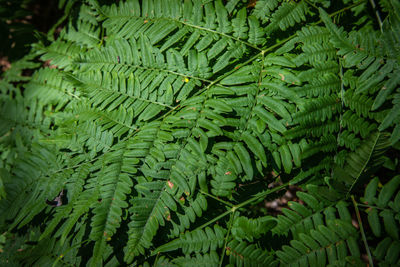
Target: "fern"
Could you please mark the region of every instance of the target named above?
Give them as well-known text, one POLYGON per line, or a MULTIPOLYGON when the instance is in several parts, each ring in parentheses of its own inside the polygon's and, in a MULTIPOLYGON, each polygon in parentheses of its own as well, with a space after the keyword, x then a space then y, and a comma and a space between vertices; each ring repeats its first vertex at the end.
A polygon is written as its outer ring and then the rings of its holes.
POLYGON ((316 266, 330 264, 344 264, 349 266, 361 264, 360 253, 356 243, 356 230, 348 223, 344 223, 339 220, 327 222, 327 226, 321 225, 316 230, 312 229, 308 235, 300 234, 299 239, 293 239, 290 244, 292 246, 283 246, 282 251, 278 251, 277 254, 283 264, 297 264, 305 266, 316 266))
POLYGON ((379 179, 375 178, 371 180, 365 190, 365 194, 363 200, 366 204, 368 217, 368 222, 375 237, 379 239, 377 247, 373 251, 374 256, 380 261, 380 264, 389 265, 397 264, 399 259, 397 253, 399 236, 398 229, 398 221, 396 222, 396 216, 398 216, 399 211, 397 203, 398 196, 399 176, 394 176, 384 185, 381 190, 377 190, 379 179), (387 233, 386 238, 383 234, 383 231, 387 233))
POLYGON ((399 120, 399 6, 396 1, 380 0, 381 11, 367 2, 315 0, 293 1, 126 0, 111 4, 106 1, 87 0, 82 2, 59 2, 66 15, 54 27, 67 19, 56 41, 52 31, 32 46, 29 54, 3 73, 0 83, 0 211, 1 247, 0 262, 24 266, 40 265, 137 266, 276 266, 280 265, 321 266, 328 265, 357 266, 365 264, 365 252, 370 264, 377 262, 383 266, 398 265, 399 237, 398 229, 399 197, 398 155, 400 131, 399 120), (279 196, 290 185, 298 186, 297 197, 277 215, 264 211, 263 204, 279 196), (352 218, 357 218, 358 227, 354 226, 352 218), (23 76, 29 69, 33 75, 23 76))

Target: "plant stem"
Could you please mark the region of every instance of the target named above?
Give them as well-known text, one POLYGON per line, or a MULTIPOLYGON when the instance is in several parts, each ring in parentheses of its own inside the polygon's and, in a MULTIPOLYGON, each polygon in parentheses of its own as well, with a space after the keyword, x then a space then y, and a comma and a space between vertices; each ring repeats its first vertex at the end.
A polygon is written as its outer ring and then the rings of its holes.
POLYGON ((314 4, 308 0, 305 0, 306 3, 314 8, 318 10, 318 7, 314 4))
POLYGON ((380 28, 380 31, 383 32, 383 30, 382 25, 383 25, 379 12, 376 8, 376 4, 375 4, 374 0, 369 0, 371 4, 373 9, 375 10, 375 14, 377 18, 378 23, 380 28))
POLYGON ((235 210, 243 207, 261 198, 265 198, 266 196, 282 189, 288 186, 289 184, 289 182, 286 183, 281 185, 270 190, 262 192, 251 198, 235 206, 235 210))
POLYGON ((224 244, 222 252, 222 255, 220 257, 220 261, 219 266, 221 267, 224 259, 226 247, 231 230, 233 224, 233 220, 235 213, 236 212, 233 212, 230 217, 230 219, 228 223, 228 231, 225 237, 224 244))
MULTIPOLYGON (((344 100, 344 90, 343 73, 343 69, 342 60, 339 56, 338 60, 338 64, 340 68, 339 73, 340 83, 341 89, 340 93, 341 103, 341 107, 339 121, 339 129, 336 140, 337 140, 336 151, 336 153, 334 157, 334 161, 336 162, 338 154, 339 145, 342 132, 343 124, 343 120, 344 100)), ((333 168, 332 170, 331 177, 333 174, 333 168)))
POLYGON ((353 202, 353 206, 354 205, 357 218, 360 228, 360 230, 362 237, 366 250, 368 257, 369 262, 369 266, 372 267, 374 266, 373 263, 371 254, 367 241, 363 227, 363 226, 360 214, 358 208, 357 203, 353 195, 351 195, 351 198, 353 202))
POLYGON ((54 33, 58 26, 62 24, 69 16, 72 8, 74 4, 77 1, 70 1, 66 3, 64 10, 64 14, 51 28, 48 32, 47 37, 52 41, 54 41, 54 33))
POLYGON ((195 230, 204 228, 209 225, 231 213, 235 212, 236 210, 241 208, 259 199, 264 198, 268 195, 280 190, 288 186, 289 182, 286 183, 281 185, 270 190, 265 191, 257 194, 253 197, 239 204, 234 206, 230 209, 216 217, 204 224, 196 228, 197 229, 195 230))
MULTIPOLYGON (((279 42, 263 50, 252 57, 248 60, 244 62, 239 64, 232 70, 227 72, 219 77, 210 84, 208 85, 206 89, 210 88, 210 87, 229 75, 235 71, 239 68, 248 64, 253 61, 261 55, 262 55, 284 44, 297 36, 297 33, 294 33, 294 34, 279 42)), ((366 2, 366 0, 362 0, 360 1, 355 3, 349 6, 343 8, 329 15, 331 17, 344 12, 361 4, 365 2, 366 2)), ((316 25, 322 23, 322 20, 320 20, 316 22, 311 24, 312 25, 316 25)))
POLYGON ((372 208, 378 209, 381 210, 390 210, 388 209, 387 209, 375 206, 367 205, 358 203, 357 205, 361 207, 372 208))
POLYGON ((202 194, 212 198, 230 207, 231 207, 235 206, 231 203, 223 200, 208 193, 201 190, 200 189, 200 193, 202 193, 202 194))
MULTIPOLYGON (((361 1, 354 3, 351 5, 345 7, 337 11, 327 15, 329 16, 330 17, 336 16, 336 15, 344 12, 350 9, 362 4, 366 2, 366 0, 361 0, 361 1)), ((321 18, 320 20, 316 22, 311 24, 312 25, 316 25, 321 23, 322 22, 321 18)))

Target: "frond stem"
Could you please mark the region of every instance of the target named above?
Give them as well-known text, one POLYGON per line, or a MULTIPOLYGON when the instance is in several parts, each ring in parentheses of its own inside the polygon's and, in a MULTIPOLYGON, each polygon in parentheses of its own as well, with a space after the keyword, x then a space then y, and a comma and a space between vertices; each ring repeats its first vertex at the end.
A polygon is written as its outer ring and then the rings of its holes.
POLYGON ((269 195, 280 190, 289 186, 289 182, 286 183, 271 189, 257 194, 253 197, 235 206, 234 208, 237 209, 241 208, 261 198, 264 198, 269 195))
MULTIPOLYGON (((249 59, 244 62, 239 64, 229 71, 220 76, 213 81, 205 88, 206 90, 234 72, 238 69, 249 64, 259 57, 264 55, 266 53, 284 44, 294 38, 297 37, 297 33, 295 33, 279 42, 267 48, 262 50, 258 49, 260 52, 253 56, 249 59)), ((344 12, 365 2, 367 0, 362 0, 360 1, 355 3, 342 9, 328 15, 331 17, 344 12)), ((320 20, 316 22, 311 24, 312 25, 317 25, 323 22, 320 18, 320 20)))
POLYGON ((122 63, 112 62, 90 61, 91 62, 78 61, 73 62, 76 64, 99 64, 118 65, 125 66, 129 68, 140 69, 153 71, 157 71, 164 72, 172 74, 186 78, 190 78, 204 82, 211 83, 213 82, 210 80, 181 73, 165 69, 157 68, 152 68, 146 67, 139 65, 126 64, 122 63))
POLYGON ((383 27, 382 29, 383 24, 381 19, 380 14, 376 7, 375 1, 373 0, 369 0, 370 4, 371 2, 372 7, 375 11, 375 15, 377 19, 380 29, 381 33, 383 33, 383 27))
POLYGON ((50 30, 49 30, 47 35, 50 40, 54 41, 54 33, 58 26, 62 24, 70 15, 71 10, 76 1, 68 1, 70 2, 66 2, 66 5, 64 11, 64 15, 52 26, 50 30))
POLYGON ((368 158, 358 173, 358 174, 351 186, 348 190, 346 196, 347 199, 348 197, 348 196, 351 191, 357 182, 359 178, 364 171, 366 169, 371 158, 375 148, 378 142, 379 138, 381 134, 382 133, 378 132, 374 141, 374 143, 369 153, 368 158))
POLYGON ((367 241, 363 226, 360 214, 358 208, 357 203, 353 195, 351 197, 355 210, 357 218, 360 228, 360 230, 365 247, 368 257, 369 262, 369 266, 373 267, 374 266, 371 254, 367 241))
POLYGON ((200 193, 204 195, 212 198, 216 200, 221 203, 222 203, 227 206, 231 207, 235 206, 233 204, 223 200, 219 198, 208 193, 203 191, 204 190, 200 190, 200 193))
POLYGON ((239 204, 234 206, 230 209, 216 217, 204 224, 196 228, 196 229, 200 229, 204 228, 209 225, 234 212, 238 209, 250 204, 255 201, 259 199, 264 198, 268 195, 280 190, 288 186, 289 182, 286 183, 281 185, 270 190, 265 191, 257 194, 253 197, 239 204))
POLYGON ((216 217, 204 224, 196 228, 195 230, 200 229, 202 229, 215 222, 219 220, 227 215, 228 215, 233 212, 234 207, 231 209, 230 209, 216 217))
POLYGON ((343 124, 343 114, 342 114, 344 106, 344 91, 343 72, 343 67, 342 62, 340 57, 339 59, 339 65, 340 69, 339 74, 341 89, 340 96, 341 100, 341 104, 342 110, 340 111, 339 124, 339 130, 337 136, 336 154, 334 158, 336 161, 336 158, 338 154, 338 149, 341 136, 342 132, 343 124))
POLYGON ((220 35, 227 38, 234 40, 251 47, 259 51, 261 51, 263 50, 254 45, 250 43, 224 33, 216 31, 212 29, 206 28, 181 21, 172 19, 169 20, 171 20, 193 28, 210 32, 214 34, 220 35))
POLYGON ((126 97, 137 100, 150 103, 167 107, 170 109, 172 109, 175 107, 162 103, 163 102, 152 101, 148 99, 143 98, 127 94, 128 93, 123 93, 119 91, 110 90, 109 88, 102 86, 102 84, 90 83, 89 81, 89 83, 84 80, 83 80, 78 77, 75 77, 73 78, 84 84, 93 86, 98 90, 114 93, 117 93, 126 97))
POLYGON ((358 203, 357 204, 358 206, 368 208, 372 208, 380 210, 392 210, 390 209, 382 208, 377 206, 364 204, 358 203))
POLYGON ((64 256, 65 255, 72 249, 77 247, 79 246, 83 247, 82 246, 86 244, 84 243, 88 243, 92 240, 88 239, 87 239, 85 240, 84 240, 78 243, 73 245, 66 250, 57 257, 56 259, 53 263, 52 267, 57 266, 58 261, 60 261, 64 256))
POLYGON ((222 251, 222 256, 221 254, 220 259, 219 266, 221 267, 224 259, 226 247, 228 240, 228 239, 230 235, 233 223, 233 219, 235 214, 235 212, 233 212, 230 217, 228 224, 228 229, 227 233, 225 237, 224 244, 222 251))
MULTIPOLYGON (((245 66, 252 62, 257 58, 274 49, 284 44, 294 38, 297 37, 297 33, 294 34, 271 46, 267 48, 262 50, 258 53, 249 59, 242 63, 238 64, 235 68, 230 71, 226 72, 210 83, 206 88, 207 89, 209 88, 220 81, 224 78, 231 74, 241 67, 245 66)), ((367 0, 362 0, 342 9, 328 15, 331 17, 344 12, 365 2, 367 0)), ((320 20, 316 22, 311 24, 312 25, 317 25, 323 22, 320 20)))
POLYGON ((39 86, 46 86, 56 90, 70 96, 75 98, 79 100, 81 100, 82 99, 78 96, 74 94, 63 88, 55 86, 49 83, 43 83, 35 81, 31 81, 30 84, 33 84, 39 86))
POLYGON ((314 4, 308 0, 305 0, 306 3, 311 6, 317 10, 318 10, 318 7, 314 4))
MULTIPOLYGON (((336 16, 336 15, 347 11, 348 10, 360 5, 367 1, 368 0, 362 0, 358 2, 357 2, 343 8, 328 15, 330 17, 336 16)), ((314 23, 309 24, 314 26, 319 24, 322 23, 322 19, 320 19, 320 20, 314 23)))
MULTIPOLYGON (((191 28, 209 32, 218 35, 234 40, 243 44, 251 47, 259 51, 261 51, 261 49, 254 45, 248 42, 244 41, 240 39, 224 33, 211 29, 192 24, 188 23, 187 22, 175 19, 166 17, 162 17, 160 18, 147 18, 147 23, 151 22, 149 21, 165 20, 177 23, 191 28)), ((110 19, 114 18, 115 19, 119 19, 123 18, 130 19, 134 18, 138 19, 142 19, 142 17, 130 16, 109 16, 103 13, 102 15, 110 19)))

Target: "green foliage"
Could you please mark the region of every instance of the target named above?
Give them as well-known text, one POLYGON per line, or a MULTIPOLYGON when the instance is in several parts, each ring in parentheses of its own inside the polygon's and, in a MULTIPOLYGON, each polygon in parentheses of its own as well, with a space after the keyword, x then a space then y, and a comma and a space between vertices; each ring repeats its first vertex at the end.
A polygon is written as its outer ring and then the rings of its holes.
POLYGON ((366 205, 366 211, 368 215, 368 222, 378 245, 372 252, 375 257, 385 265, 389 266, 398 264, 399 260, 398 252, 399 250, 399 220, 400 210, 399 201, 400 197, 398 188, 400 184, 400 177, 398 174, 382 186, 377 177, 370 181, 365 190, 365 194, 363 200, 366 205), (379 190, 378 187, 382 187, 379 190))
POLYGON ((328 1, 324 0, 272 1, 130 0, 109 4, 104 1, 59 1, 66 13, 56 25, 68 18, 56 41, 52 29, 47 37, 32 45, 31 52, 4 73, 0 82, 0 235, 0 264, 11 263, 16 266, 311 266, 364 266, 366 257, 370 265, 394 266, 399 264, 399 227, 400 195, 399 162, 400 118, 399 114, 400 6, 395 0, 379 0, 380 8, 371 6, 372 1, 328 1), (298 186, 296 198, 276 216, 264 210, 263 204, 281 195, 291 185, 298 186))

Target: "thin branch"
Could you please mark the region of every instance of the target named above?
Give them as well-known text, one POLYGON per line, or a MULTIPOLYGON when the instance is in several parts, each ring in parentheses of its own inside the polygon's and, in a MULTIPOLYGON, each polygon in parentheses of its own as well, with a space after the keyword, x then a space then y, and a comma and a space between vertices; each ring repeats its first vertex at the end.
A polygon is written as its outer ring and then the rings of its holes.
POLYGON ((219 202, 223 203, 223 204, 228 206, 230 207, 234 207, 234 205, 233 204, 223 200, 219 198, 208 193, 201 190, 200 189, 200 193, 202 193, 202 194, 212 198, 218 201, 219 202))
MULTIPOLYGON (((343 13, 350 9, 351 9, 362 4, 366 2, 368 0, 361 0, 361 1, 354 3, 351 5, 345 7, 337 11, 327 15, 330 17, 333 17, 341 13, 343 13)), ((323 22, 322 21, 320 18, 320 20, 316 22, 311 24, 311 25, 315 26, 313 25, 317 25, 323 22)))
POLYGON ((179 20, 173 19, 169 19, 172 21, 176 21, 174 22, 180 23, 187 26, 192 28, 206 31, 210 32, 214 34, 220 35, 227 38, 240 42, 257 50, 261 51, 261 49, 257 47, 257 46, 230 35, 214 30, 196 25, 192 24, 179 20))
POLYGON ((305 0, 306 3, 311 6, 317 10, 318 10, 318 7, 314 4, 308 0, 305 0))
POLYGON ((382 29, 383 24, 381 19, 380 14, 376 7, 376 5, 374 1, 375 0, 369 0, 370 4, 371 2, 372 7, 375 11, 375 15, 377 18, 378 23, 380 28, 380 30, 383 34, 383 27, 382 29))
POLYGON ((230 209, 216 217, 204 224, 196 228, 197 229, 195 230, 204 228, 209 225, 230 214, 241 208, 254 202, 260 199, 262 199, 269 195, 273 193, 281 190, 289 185, 289 182, 286 183, 281 185, 270 190, 267 190, 263 192, 257 194, 253 197, 239 204, 234 206, 230 209))
MULTIPOLYGON (((342 110, 340 111, 339 124, 339 130, 337 136, 336 155, 334 156, 334 160, 336 161, 338 153, 338 149, 340 141, 340 137, 342 133, 343 123, 343 119, 344 101, 344 85, 343 67, 341 58, 338 58, 340 70, 339 73, 340 83, 341 89, 340 93, 341 103, 342 110)), ((331 177, 333 174, 333 170, 332 168, 332 172, 331 177)))
MULTIPOLYGON (((366 170, 376 147, 378 143, 378 141, 381 135, 381 132, 378 132, 375 140, 371 149, 368 153, 368 157, 367 159, 362 166, 354 180, 354 181, 348 190, 346 196, 347 199, 349 195, 353 188, 356 184, 361 176, 366 170)), ((364 152, 365 154, 365 151, 364 152)))
POLYGON ((366 250, 368 257, 369 262, 369 266, 372 267, 374 266, 371 254, 367 241, 363 226, 360 214, 358 208, 357 203, 353 195, 352 194, 351 198, 353 202, 353 206, 354 205, 357 218, 360 228, 360 230, 362 237, 366 250))
MULTIPOLYGON (((265 49, 264 49, 249 59, 242 63, 238 64, 235 68, 230 71, 226 72, 222 75, 209 84, 206 88, 207 89, 214 85, 220 81, 224 78, 228 76, 242 67, 247 65, 252 62, 259 57, 270 51, 274 50, 274 49, 283 45, 292 39, 296 37, 297 37, 297 31, 296 33, 277 43, 265 49)), ((367 0, 362 0, 351 5, 343 8, 331 14, 329 14, 329 17, 332 17, 338 14, 345 12, 350 9, 355 7, 365 2, 367 0)), ((312 25, 317 25, 323 22, 320 20, 316 22, 311 24, 312 25)))
POLYGON ((363 204, 357 203, 358 206, 368 208, 372 208, 380 210, 389 210, 391 209, 387 209, 375 206, 363 204))
POLYGON ((228 231, 225 237, 224 244, 222 251, 222 255, 220 257, 220 261, 219 266, 221 267, 224 259, 226 247, 228 240, 228 239, 230 235, 233 223, 233 219, 235 214, 235 212, 233 212, 230 217, 230 219, 228 223, 228 231))

